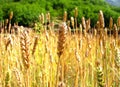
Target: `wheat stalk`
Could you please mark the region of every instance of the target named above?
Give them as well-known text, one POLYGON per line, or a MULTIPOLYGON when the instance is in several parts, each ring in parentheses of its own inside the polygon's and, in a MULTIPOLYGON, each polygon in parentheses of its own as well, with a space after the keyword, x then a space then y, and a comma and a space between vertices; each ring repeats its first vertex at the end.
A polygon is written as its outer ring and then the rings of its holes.
POLYGON ((78 34, 77 27, 77 20, 78 12, 78 8, 76 6, 74 15, 75 17, 75 27, 78 34))
POLYGON ((79 80, 79 76, 80 70, 79 72, 80 65, 79 64, 81 60, 79 53, 78 55, 78 50, 76 48, 75 53, 75 57, 77 61, 77 70, 76 74, 75 83, 74 87, 78 87, 79 80))
POLYGON ((118 25, 114 24, 114 37, 117 38, 118 36, 118 31, 117 26, 118 25))
POLYGON ((34 55, 38 42, 38 37, 36 36, 34 41, 34 45, 32 51, 32 55, 34 55))
MULTIPOLYGON (((57 49, 58 49, 58 57, 59 57, 59 60, 58 60, 58 65, 57 65, 57 73, 58 73, 58 70, 60 71, 60 82, 64 82, 64 58, 61 57, 64 51, 64 47, 65 47, 66 34, 67 34, 67 27, 65 22, 60 25, 60 29, 59 29, 59 36, 58 36, 58 48, 57 49), (61 69, 59 70, 59 68, 61 69), (59 65, 60 64, 60 65, 59 65), (61 68, 60 67, 61 67, 61 68)), ((62 87, 64 87, 63 85, 62 87)), ((57 84, 57 82, 56 83, 57 84)), ((61 86, 60 87, 61 87, 61 86)))
POLYGON ((11 72, 7 71, 5 79, 5 87, 11 87, 10 83, 10 79, 11 75, 10 77, 10 73, 11 72))
POLYGON ((86 22, 86 32, 87 30, 87 33, 90 28, 90 17, 86 22))
POLYGON ((120 49, 118 48, 116 48, 115 51, 116 55, 115 53, 115 64, 117 69, 118 75, 118 80, 116 77, 117 81, 116 80, 117 87, 120 83, 120 49))
POLYGON ((120 17, 118 17, 117 22, 117 26, 120 27, 120 17))
POLYGON ((67 11, 64 12, 63 21, 66 22, 67 20, 67 11))
POLYGON ((44 24, 45 19, 44 18, 44 14, 42 12, 41 17, 41 23, 44 24))
POLYGON ((50 22, 50 15, 49 11, 46 15, 46 19, 49 24, 50 22))
POLYGON ((99 14, 99 18, 100 28, 104 29, 103 28, 105 27, 104 18, 102 10, 100 10, 99 14))
POLYGON ((117 67, 120 68, 120 49, 116 48, 115 61, 117 67))
POLYGON ((15 67, 14 72, 15 76, 17 80, 17 83, 19 87, 23 87, 22 84, 21 74, 19 70, 16 68, 15 67))
POLYGON ((13 11, 11 11, 9 15, 9 22, 7 27, 8 31, 8 33, 11 33, 11 21, 13 17, 13 11))
POLYGON ((110 17, 109 28, 112 29, 113 27, 113 19, 114 18, 110 17))
POLYGON ((6 43, 5 44, 5 48, 7 52, 7 50, 9 45, 11 45, 12 48, 12 42, 13 44, 12 39, 10 35, 7 39, 6 43))
POLYGON ((86 18, 82 17, 82 25, 85 30, 86 28, 86 24, 85 19, 86 18))
POLYGON ((29 87, 29 73, 30 61, 29 54, 30 56, 29 51, 29 45, 30 45, 28 33, 26 30, 24 30, 21 35, 20 40, 21 50, 23 63, 25 70, 24 68, 25 78, 25 82, 26 80, 25 85, 27 87, 29 87))
POLYGON ((74 21, 74 17, 71 17, 71 24, 74 30, 74 25, 75 25, 74 21))
POLYGON ((62 23, 60 26, 58 40, 58 48, 57 46, 58 51, 58 55, 60 58, 63 53, 65 43, 67 31, 67 27, 65 23, 62 23))
POLYGON ((20 42, 22 55, 23 63, 25 68, 28 69, 30 65, 29 58, 29 40, 27 31, 23 31, 23 33, 21 35, 20 42))
POLYGON ((97 87, 104 87, 103 75, 103 71, 99 61, 97 61, 96 63, 97 69, 96 67, 97 75, 97 87))

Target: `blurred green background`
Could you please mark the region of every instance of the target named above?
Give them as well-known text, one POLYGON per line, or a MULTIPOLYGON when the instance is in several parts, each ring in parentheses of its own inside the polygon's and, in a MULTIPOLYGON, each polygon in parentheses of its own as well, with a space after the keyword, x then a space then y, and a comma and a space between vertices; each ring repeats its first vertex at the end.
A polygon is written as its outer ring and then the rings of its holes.
MULTIPOLYGON (((40 19, 38 18, 41 13, 45 13, 50 12, 51 16, 51 19, 54 20, 54 17, 60 18, 62 19, 64 12, 65 11, 67 11, 69 20, 72 15, 74 18, 74 10, 76 6, 78 9, 78 18, 77 16, 78 23, 81 23, 81 19, 83 15, 86 19, 91 18, 91 25, 93 28, 98 19, 98 16, 99 10, 102 10, 104 14, 106 26, 108 26, 109 22, 109 18, 112 17, 113 17, 115 23, 120 14, 120 7, 113 6, 115 5, 115 3, 112 7, 112 5, 108 4, 105 0, 0 0, 0 21, 4 21, 2 20, 9 18, 9 14, 12 10, 14 14, 12 21, 12 23, 18 22, 19 25, 28 26, 28 27, 35 22, 36 22, 40 19)), ((106 0, 109 1, 111 3, 112 0, 106 0)))

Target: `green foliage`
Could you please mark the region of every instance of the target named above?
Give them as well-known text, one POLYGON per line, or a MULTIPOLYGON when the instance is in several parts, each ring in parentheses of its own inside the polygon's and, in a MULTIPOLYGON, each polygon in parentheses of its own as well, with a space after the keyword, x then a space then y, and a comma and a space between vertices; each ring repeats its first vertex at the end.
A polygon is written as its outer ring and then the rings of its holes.
POLYGON ((69 20, 72 15, 74 18, 74 8, 77 7, 78 9, 78 17, 77 19, 79 24, 81 21, 81 19, 83 15, 86 19, 91 18, 92 24, 91 24, 93 27, 98 19, 98 14, 99 10, 103 10, 105 19, 106 26, 108 26, 108 22, 110 17, 113 17, 115 22, 117 22, 116 21, 118 17, 120 12, 120 8, 112 6, 111 6, 108 4, 103 0, 71 0, 1 0, 0 5, 1 3, 0 10, 0 20, 1 20, 5 19, 9 17, 9 12, 12 11, 14 12, 14 17, 13 15, 12 23, 17 22, 18 22, 19 25, 30 26, 35 22, 38 21, 38 17, 40 13, 47 13, 48 11, 50 12, 52 16, 57 17, 63 17, 64 10, 68 12, 68 18, 69 20))
POLYGON ((0 10, 0 21, 1 21, 3 16, 3 12, 1 8, 0 10))
POLYGON ((38 21, 38 17, 40 13, 40 12, 44 12, 44 9, 40 8, 41 7, 37 4, 28 4, 28 3, 24 5, 23 5, 19 3, 13 3, 9 4, 4 4, 2 9, 3 9, 4 14, 3 18, 5 19, 9 17, 9 12, 12 11, 13 11, 14 14, 12 22, 17 22, 21 25, 28 26, 30 26, 33 22, 38 21))

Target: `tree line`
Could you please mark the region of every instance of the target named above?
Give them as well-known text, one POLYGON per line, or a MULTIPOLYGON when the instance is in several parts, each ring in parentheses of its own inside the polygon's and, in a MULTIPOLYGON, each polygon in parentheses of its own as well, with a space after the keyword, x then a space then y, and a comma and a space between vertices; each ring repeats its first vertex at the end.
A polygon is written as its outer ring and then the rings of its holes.
POLYGON ((115 23, 120 13, 120 9, 119 7, 115 7, 110 5, 103 0, 1 0, 0 3, 1 4, 0 9, 0 21, 2 21, 8 18, 9 18, 9 14, 12 10, 14 14, 12 21, 10 22, 15 23, 16 21, 19 25, 28 26, 32 25, 33 23, 38 21, 40 19, 38 18, 41 13, 45 13, 50 12, 52 18, 50 19, 54 19, 54 17, 63 17, 64 11, 67 11, 68 17, 69 20, 71 16, 74 16, 74 10, 77 6, 78 10, 78 13, 77 20, 79 24, 81 21, 82 16, 84 16, 86 19, 91 18, 91 26, 94 26, 98 18, 98 14, 99 10, 101 10, 103 11, 105 20, 106 26, 108 26, 108 22, 111 16, 112 17, 113 17, 115 23))

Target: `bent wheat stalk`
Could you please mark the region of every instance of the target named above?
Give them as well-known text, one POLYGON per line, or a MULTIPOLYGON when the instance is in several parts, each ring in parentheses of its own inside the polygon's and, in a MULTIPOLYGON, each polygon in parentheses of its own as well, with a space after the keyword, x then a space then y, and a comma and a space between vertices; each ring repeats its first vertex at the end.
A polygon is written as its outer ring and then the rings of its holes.
POLYGON ((25 87, 30 87, 29 84, 29 69, 30 65, 29 52, 29 45, 30 45, 29 41, 29 37, 27 31, 24 30, 21 35, 20 42, 21 47, 22 57, 24 68, 24 72, 26 75, 25 74, 25 79, 26 83, 25 81, 25 87))
MULTIPOLYGON (((58 49, 58 57, 60 58, 58 59, 58 64, 57 64, 57 75, 56 75, 56 82, 58 77, 58 73, 60 71, 60 82, 64 82, 64 58, 62 58, 62 55, 64 50, 64 46, 65 46, 66 34, 67 33, 67 27, 65 22, 60 25, 60 29, 59 29, 59 36, 58 36, 58 48, 57 49, 58 49), (60 69, 60 70, 59 70, 60 69)), ((58 84, 57 82, 55 83, 58 84)), ((63 87, 62 85, 61 87, 63 87)))

